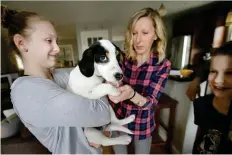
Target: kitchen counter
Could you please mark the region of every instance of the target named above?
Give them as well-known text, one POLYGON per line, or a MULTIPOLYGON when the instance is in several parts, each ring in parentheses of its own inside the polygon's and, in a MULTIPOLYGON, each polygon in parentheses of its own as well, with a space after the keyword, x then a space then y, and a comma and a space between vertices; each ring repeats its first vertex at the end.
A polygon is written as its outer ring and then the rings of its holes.
MULTIPOLYGON (((165 88, 164 92, 171 97, 179 102, 176 109, 175 124, 173 140, 173 144, 172 142, 173 147, 176 151, 173 152, 178 153, 176 154, 181 153, 187 154, 188 153, 192 153, 192 149, 196 134, 197 128, 197 127, 194 123, 193 103, 188 98, 186 94, 186 91, 190 82, 191 81, 179 81, 173 80, 169 78, 165 87, 165 88)), ((163 110, 160 117, 163 122, 167 125, 168 121, 169 111, 167 110, 163 110)), ((205 89, 206 85, 206 81, 201 84, 201 90, 206 90, 205 89)), ((201 91, 201 96, 203 96, 204 92, 205 91, 201 91)))
POLYGON ((188 82, 193 80, 193 77, 189 76, 191 77, 182 77, 175 75, 177 76, 169 75, 169 79, 174 81, 183 82, 188 82))

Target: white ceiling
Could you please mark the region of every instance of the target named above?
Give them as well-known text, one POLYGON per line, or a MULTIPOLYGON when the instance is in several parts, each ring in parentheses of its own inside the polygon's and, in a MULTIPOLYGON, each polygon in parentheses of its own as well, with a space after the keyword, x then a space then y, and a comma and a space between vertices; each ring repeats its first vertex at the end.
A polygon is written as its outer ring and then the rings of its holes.
MULTIPOLYGON (((121 25, 128 21, 133 12, 144 7, 151 7, 157 10, 161 4, 161 1, 66 1, 68 2, 62 1, 30 1, 2 1, 2 4, 7 6, 12 9, 32 11, 36 12, 45 17, 53 21, 57 25, 58 25, 57 29, 60 35, 65 38, 70 37, 75 37, 75 24, 81 23, 82 24, 87 24, 96 23, 116 25, 121 25)), ((209 1, 162 1, 167 10, 167 16, 184 10, 203 5, 211 2, 209 1)))

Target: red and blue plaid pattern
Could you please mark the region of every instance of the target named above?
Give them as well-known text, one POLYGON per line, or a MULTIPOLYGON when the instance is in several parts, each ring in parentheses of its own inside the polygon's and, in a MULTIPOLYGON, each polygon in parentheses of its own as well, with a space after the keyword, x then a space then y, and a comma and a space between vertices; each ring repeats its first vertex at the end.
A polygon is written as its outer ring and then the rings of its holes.
POLYGON ((124 75, 123 79, 123 83, 129 85, 137 92, 143 96, 146 97, 148 102, 144 106, 140 107, 129 100, 124 101, 117 104, 111 103, 114 110, 118 118, 121 119, 126 117, 132 114, 136 114, 135 122, 129 123, 127 127, 135 134, 131 136, 135 139, 140 140, 145 139, 151 136, 155 128, 155 119, 154 121, 155 108, 157 107, 158 101, 164 89, 171 67, 171 63, 165 58, 160 64, 157 64, 158 60, 158 55, 155 53, 153 53, 148 61, 139 67, 136 66, 136 64, 129 60, 125 60, 121 65, 124 75))

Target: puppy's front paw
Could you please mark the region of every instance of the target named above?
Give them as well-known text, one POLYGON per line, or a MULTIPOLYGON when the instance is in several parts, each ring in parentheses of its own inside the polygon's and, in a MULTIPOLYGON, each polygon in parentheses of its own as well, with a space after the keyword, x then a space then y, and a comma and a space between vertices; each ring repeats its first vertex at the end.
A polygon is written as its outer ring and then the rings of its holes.
POLYGON ((119 125, 123 125, 128 124, 134 121, 135 119, 135 115, 133 115, 135 114, 131 115, 127 117, 116 122, 115 123, 119 125))
POLYGON ((116 88, 112 86, 110 90, 109 91, 109 95, 113 96, 117 96, 121 94, 120 93, 116 88))
POLYGON ((123 135, 118 137, 117 137, 119 141, 119 144, 124 145, 128 145, 132 140, 132 138, 128 135, 123 135))
POLYGON ((130 123, 134 121, 135 119, 135 115, 133 114, 134 115, 130 115, 128 118, 128 123, 130 123))

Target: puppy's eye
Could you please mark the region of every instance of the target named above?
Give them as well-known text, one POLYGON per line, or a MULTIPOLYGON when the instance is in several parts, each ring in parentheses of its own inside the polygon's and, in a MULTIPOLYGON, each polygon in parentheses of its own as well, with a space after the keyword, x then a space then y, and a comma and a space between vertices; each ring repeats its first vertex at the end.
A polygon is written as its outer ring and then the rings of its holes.
POLYGON ((108 58, 104 55, 101 55, 100 58, 101 61, 106 61, 107 59, 108 58))

